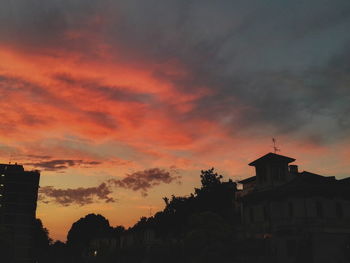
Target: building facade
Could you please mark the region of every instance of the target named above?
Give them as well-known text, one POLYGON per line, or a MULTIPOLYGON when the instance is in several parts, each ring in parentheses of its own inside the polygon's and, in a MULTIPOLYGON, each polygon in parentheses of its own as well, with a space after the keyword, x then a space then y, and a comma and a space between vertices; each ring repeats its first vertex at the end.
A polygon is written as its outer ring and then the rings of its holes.
POLYGON ((350 262, 350 178, 338 180, 334 177, 327 177, 305 171, 299 173, 297 165, 289 165, 296 159, 276 154, 270 153, 248 164, 255 167, 256 175, 241 181, 243 188, 239 195, 241 206, 242 223, 245 237, 266 240, 269 256, 277 262, 339 263, 350 262))
POLYGON ((25 171, 22 165, 0 164, 0 224, 2 233, 6 238, 5 242, 8 247, 6 252, 13 263, 33 262, 32 250, 32 241, 33 223, 35 219, 40 174, 39 171, 25 171))

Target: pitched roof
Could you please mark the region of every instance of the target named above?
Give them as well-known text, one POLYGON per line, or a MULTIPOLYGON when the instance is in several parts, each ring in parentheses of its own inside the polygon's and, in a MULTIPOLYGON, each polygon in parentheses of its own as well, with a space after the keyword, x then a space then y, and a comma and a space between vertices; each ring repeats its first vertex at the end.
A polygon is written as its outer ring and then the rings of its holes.
POLYGON ((248 164, 251 166, 255 166, 262 163, 271 162, 281 162, 288 163, 296 161, 294 160, 296 159, 285 156, 273 153, 269 153, 265 155, 250 163, 248 164))

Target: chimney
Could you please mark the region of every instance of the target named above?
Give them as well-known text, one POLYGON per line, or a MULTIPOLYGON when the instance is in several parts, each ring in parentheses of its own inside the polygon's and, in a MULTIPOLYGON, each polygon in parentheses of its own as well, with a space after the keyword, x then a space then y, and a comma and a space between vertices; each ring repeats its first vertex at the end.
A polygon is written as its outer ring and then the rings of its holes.
POLYGON ((296 165, 289 165, 289 173, 292 175, 298 175, 298 166, 296 165))

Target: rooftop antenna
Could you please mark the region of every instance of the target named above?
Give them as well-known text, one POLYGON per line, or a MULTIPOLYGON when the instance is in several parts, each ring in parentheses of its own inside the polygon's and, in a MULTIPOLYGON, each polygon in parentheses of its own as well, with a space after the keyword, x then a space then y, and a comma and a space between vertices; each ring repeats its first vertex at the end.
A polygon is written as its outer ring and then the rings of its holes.
POLYGON ((151 218, 152 216, 152 206, 150 206, 149 215, 151 218))
POLYGON ((274 138, 272 138, 273 144, 274 153, 276 154, 278 151, 282 151, 276 146, 276 139, 274 138))

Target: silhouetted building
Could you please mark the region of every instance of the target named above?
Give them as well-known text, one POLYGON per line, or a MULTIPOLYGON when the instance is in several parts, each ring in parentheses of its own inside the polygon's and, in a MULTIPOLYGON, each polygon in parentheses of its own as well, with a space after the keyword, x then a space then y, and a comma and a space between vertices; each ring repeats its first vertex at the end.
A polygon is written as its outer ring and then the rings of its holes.
POLYGON ((256 176, 240 181, 243 187, 239 194, 241 205, 242 224, 246 238, 252 238, 265 239, 271 258, 279 262, 306 262, 310 263, 333 262, 345 263, 350 261, 350 178, 338 180, 334 177, 327 177, 305 171, 299 173, 297 165, 288 165, 296 160, 295 159, 272 153, 270 153, 248 164, 255 167, 256 176))
MULTIPOLYGON (((8 245, 8 249, 7 253, 11 254, 10 257, 12 258, 11 262, 27 262, 33 263, 31 243, 32 241, 33 223, 35 218, 39 181, 40 175, 39 171, 25 171, 22 165, 0 164, 0 223, 2 234, 6 236, 6 241, 8 245)), ((0 254, 0 262, 2 262, 1 258, 0 254)))

